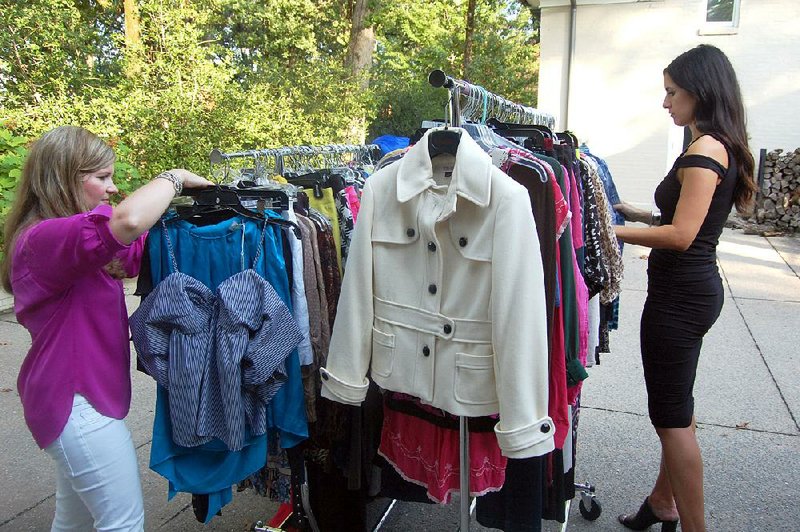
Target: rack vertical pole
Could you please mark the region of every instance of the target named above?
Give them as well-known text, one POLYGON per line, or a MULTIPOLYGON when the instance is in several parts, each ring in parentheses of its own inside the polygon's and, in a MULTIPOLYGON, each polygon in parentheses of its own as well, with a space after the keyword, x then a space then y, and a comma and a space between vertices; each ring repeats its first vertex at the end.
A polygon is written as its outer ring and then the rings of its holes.
MULTIPOLYGON (((470 492, 469 487, 470 473, 469 452, 468 419, 464 416, 459 416, 459 444, 460 496, 460 532, 468 532, 470 525, 470 492)), ((460 92, 459 87, 452 78, 440 70, 434 70, 429 75, 429 82, 432 86, 447 88, 449 92, 448 110, 450 114, 447 118, 452 128, 461 126, 460 99, 460 92)))
POLYGON ((470 474, 469 451, 468 424, 467 418, 463 416, 459 416, 459 436, 460 440, 459 444, 460 472, 460 532, 468 532, 470 524, 470 511, 469 484, 470 474))
MULTIPOLYGON (((460 495, 460 532, 469 532, 470 526, 470 488, 469 490, 470 476, 469 443, 468 418, 464 416, 459 416, 459 451, 460 473, 460 487, 459 491, 460 495)), ((451 105, 450 106, 450 122, 452 127, 460 127, 461 123, 460 102, 460 91, 458 86, 454 82, 449 88, 451 105)))

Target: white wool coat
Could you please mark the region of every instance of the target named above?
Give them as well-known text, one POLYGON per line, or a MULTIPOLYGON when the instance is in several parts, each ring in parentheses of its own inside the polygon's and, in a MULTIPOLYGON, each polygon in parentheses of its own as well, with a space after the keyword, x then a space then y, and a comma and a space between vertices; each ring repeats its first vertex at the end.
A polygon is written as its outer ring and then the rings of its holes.
POLYGON ((443 154, 431 160, 428 149, 429 131, 402 159, 376 172, 366 182, 350 249, 326 366, 322 369, 323 397, 346 404, 359 404, 366 398, 368 374, 381 388, 406 393, 455 415, 482 416, 500 413, 495 430, 501 451, 510 458, 539 456, 553 450, 554 426, 548 414, 548 353, 542 264, 534 219, 527 190, 492 165, 491 159, 463 129, 455 158, 443 154))

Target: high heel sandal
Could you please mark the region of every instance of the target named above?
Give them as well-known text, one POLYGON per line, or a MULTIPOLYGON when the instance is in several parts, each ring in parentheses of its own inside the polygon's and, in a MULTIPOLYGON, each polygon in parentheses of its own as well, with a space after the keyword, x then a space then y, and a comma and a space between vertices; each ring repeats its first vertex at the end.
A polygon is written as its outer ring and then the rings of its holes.
POLYGON ((662 523, 661 532, 676 532, 677 528, 678 520, 668 521, 659 519, 653 512, 650 506, 647 497, 635 515, 627 515, 623 514, 618 516, 618 521, 627 528, 634 530, 645 530, 657 523, 662 523))

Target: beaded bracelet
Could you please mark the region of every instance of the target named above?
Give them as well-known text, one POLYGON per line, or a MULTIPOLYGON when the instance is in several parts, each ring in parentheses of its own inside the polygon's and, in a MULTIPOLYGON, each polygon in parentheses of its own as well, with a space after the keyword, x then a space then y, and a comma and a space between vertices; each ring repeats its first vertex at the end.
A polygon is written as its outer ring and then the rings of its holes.
POLYGON ((169 181, 173 184, 175 191, 176 196, 181 194, 183 187, 183 183, 181 179, 173 173, 169 171, 165 171, 155 176, 154 180, 155 179, 161 178, 169 181))

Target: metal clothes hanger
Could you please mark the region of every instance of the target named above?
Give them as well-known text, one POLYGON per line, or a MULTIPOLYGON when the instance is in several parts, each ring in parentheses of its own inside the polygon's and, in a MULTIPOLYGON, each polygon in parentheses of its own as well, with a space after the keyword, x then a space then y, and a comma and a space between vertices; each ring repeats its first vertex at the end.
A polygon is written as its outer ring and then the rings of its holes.
POLYGON ((448 102, 446 110, 445 124, 443 129, 437 129, 428 134, 428 149, 430 158, 432 159, 440 155, 446 154, 456 156, 459 144, 460 144, 461 130, 450 127, 459 121, 459 113, 458 106, 459 92, 455 86, 452 90, 448 91, 448 102))

